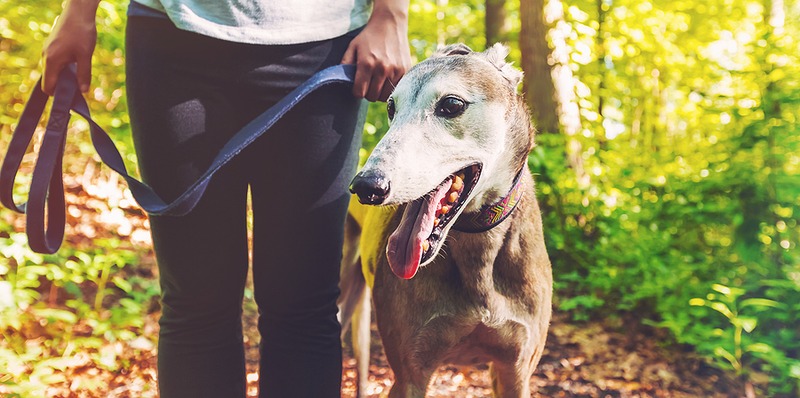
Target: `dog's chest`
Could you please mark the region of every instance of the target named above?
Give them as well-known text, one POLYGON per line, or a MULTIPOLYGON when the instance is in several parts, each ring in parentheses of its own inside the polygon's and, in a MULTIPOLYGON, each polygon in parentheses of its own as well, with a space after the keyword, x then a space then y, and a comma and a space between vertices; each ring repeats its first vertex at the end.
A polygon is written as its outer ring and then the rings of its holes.
MULTIPOLYGON (((497 323, 478 323, 444 354, 442 358, 443 362, 461 365, 474 365, 497 361, 501 362, 514 363, 523 353, 530 340, 530 330, 526 325, 520 322, 509 320, 497 323)), ((459 322, 463 322, 462 318, 459 322)))
MULTIPOLYGON (((514 239, 502 242, 503 233, 498 233, 493 244, 471 242, 472 236, 458 236, 458 243, 451 244, 445 257, 430 270, 428 282, 437 287, 438 306, 430 308, 432 315, 429 321, 421 328, 426 331, 418 335, 422 339, 437 335, 451 335, 448 339, 451 346, 442 357, 443 362, 468 365, 497 361, 514 363, 526 352, 539 333, 539 323, 535 319, 542 303, 537 302, 538 294, 529 294, 528 285, 531 277, 520 266, 523 262, 507 253, 508 248, 517 244, 514 239)), ((417 344, 418 347, 435 346, 428 344, 417 344)))

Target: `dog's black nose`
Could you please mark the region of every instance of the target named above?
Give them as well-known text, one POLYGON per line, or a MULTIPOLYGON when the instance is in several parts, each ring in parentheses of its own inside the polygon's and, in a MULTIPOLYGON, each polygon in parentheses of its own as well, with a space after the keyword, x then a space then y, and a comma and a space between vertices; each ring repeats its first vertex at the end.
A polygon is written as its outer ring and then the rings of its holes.
POLYGON ((384 174, 379 171, 362 171, 355 176, 350 186, 350 192, 355 194, 359 197, 359 201, 363 204, 377 205, 383 203, 388 197, 390 190, 389 182, 384 174))

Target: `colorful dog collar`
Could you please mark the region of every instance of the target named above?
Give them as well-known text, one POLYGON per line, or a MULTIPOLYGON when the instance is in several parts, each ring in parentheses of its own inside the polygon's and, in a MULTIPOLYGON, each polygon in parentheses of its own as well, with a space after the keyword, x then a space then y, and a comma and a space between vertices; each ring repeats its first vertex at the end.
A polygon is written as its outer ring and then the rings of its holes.
POLYGON ((470 233, 477 233, 486 231, 496 226, 506 219, 514 210, 522 197, 524 183, 521 177, 524 169, 524 167, 517 175, 508 194, 495 203, 490 205, 484 205, 478 212, 461 214, 453 226, 453 230, 470 233))

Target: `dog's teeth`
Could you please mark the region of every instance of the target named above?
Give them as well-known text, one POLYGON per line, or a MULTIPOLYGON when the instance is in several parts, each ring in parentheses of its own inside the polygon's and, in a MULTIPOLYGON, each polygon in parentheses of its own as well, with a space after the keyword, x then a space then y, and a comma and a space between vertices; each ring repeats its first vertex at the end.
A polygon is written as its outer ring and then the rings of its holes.
POLYGON ((456 202, 459 196, 459 195, 457 191, 453 192, 451 192, 448 197, 448 202, 451 203, 451 204, 456 202))
POLYGON ((463 187, 463 174, 454 177, 450 190, 456 192, 460 191, 463 187))
POLYGON ((430 247, 430 244, 428 240, 426 240, 422 242, 422 246, 423 252, 427 251, 430 247))
POLYGON ((435 218, 433 222, 434 227, 438 226, 440 224, 440 220, 439 218, 435 218))
POLYGON ((449 212, 451 208, 451 206, 447 205, 443 205, 441 209, 442 214, 445 214, 449 212))

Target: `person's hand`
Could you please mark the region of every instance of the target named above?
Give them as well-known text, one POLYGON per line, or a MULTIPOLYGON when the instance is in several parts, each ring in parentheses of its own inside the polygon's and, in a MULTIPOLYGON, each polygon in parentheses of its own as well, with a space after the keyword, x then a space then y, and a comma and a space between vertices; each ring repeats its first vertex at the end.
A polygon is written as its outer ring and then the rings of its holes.
POLYGON ((385 101, 389 96, 400 79, 410 67, 411 62, 408 35, 407 1, 401 1, 386 0, 376 1, 372 16, 366 26, 351 42, 342 59, 342 64, 357 64, 357 69, 352 93, 359 98, 365 98, 370 101, 385 101))
POLYGON ((77 77, 80 90, 85 93, 89 90, 91 79, 91 59, 95 47, 97 35, 95 20, 97 6, 100 0, 69 0, 61 16, 56 21, 52 31, 45 42, 43 53, 43 69, 42 90, 49 95, 53 94, 60 72, 70 63, 77 63, 77 77))

